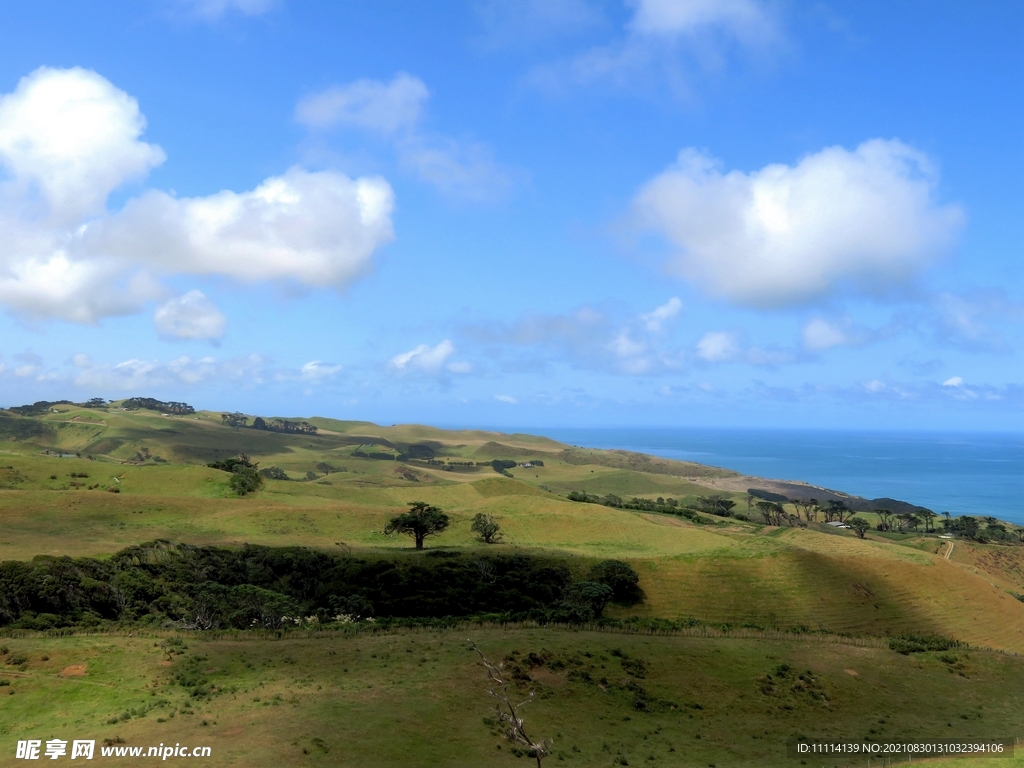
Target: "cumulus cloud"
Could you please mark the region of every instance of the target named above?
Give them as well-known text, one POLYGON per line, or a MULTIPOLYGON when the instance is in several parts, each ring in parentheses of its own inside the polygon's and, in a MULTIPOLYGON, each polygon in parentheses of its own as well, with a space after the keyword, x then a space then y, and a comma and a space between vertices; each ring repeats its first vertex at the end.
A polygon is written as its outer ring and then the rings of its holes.
POLYGON ((130 314, 165 293, 158 283, 160 276, 179 273, 224 275, 242 281, 280 281, 312 286, 342 287, 367 269, 373 252, 393 238, 391 215, 394 203, 392 188, 382 178, 352 178, 330 171, 312 173, 295 167, 247 192, 222 191, 206 197, 180 198, 154 190, 132 199, 119 212, 109 213, 105 206, 111 191, 140 178, 165 158, 160 148, 139 140, 146 123, 135 100, 92 71, 42 68, 23 78, 13 93, 0 97, 0 164, 5 172, 0 191, 0 304, 25 316, 91 323, 108 316, 130 314))
POLYGON ((445 363, 455 350, 454 346, 450 340, 446 339, 431 347, 425 344, 419 345, 413 349, 394 356, 388 363, 388 367, 397 372, 411 372, 415 371, 434 374, 441 371, 445 363))
POLYGON ((154 323, 159 334, 165 338, 205 340, 217 340, 223 337, 226 325, 226 318, 204 294, 197 290, 192 290, 182 296, 168 301, 156 309, 154 323))
POLYGON ((494 395, 494 399, 500 402, 508 404, 517 404, 518 400, 514 397, 508 395, 500 394, 494 395))
POLYGON ((488 147, 479 142, 461 140, 422 131, 420 125, 430 93, 423 80, 400 72, 389 82, 363 79, 341 86, 332 86, 318 93, 309 94, 298 102, 295 114, 296 121, 313 130, 322 131, 338 127, 355 128, 383 135, 391 142, 400 165, 444 193, 455 197, 486 199, 502 196, 512 185, 511 176, 495 162, 488 147))
POLYGON ((5 203, 10 204, 12 197, 35 213, 42 212, 32 203, 38 195, 45 204, 45 213, 54 221, 65 224, 78 223, 82 217, 102 211, 108 194, 127 181, 140 178, 166 158, 159 147, 138 140, 147 125, 135 100, 94 72, 78 68, 61 70, 43 67, 20 80, 14 92, 0 97, 0 163, 12 178, 1 186, 5 203))
POLYGON ((737 304, 763 308, 795 305, 823 296, 841 285, 876 291, 904 281, 928 265, 951 243, 965 218, 959 207, 936 202, 937 175, 927 156, 896 140, 874 139, 851 151, 835 146, 805 157, 794 166, 775 164, 753 172, 723 172, 713 160, 692 149, 682 151, 676 164, 646 183, 634 200, 633 211, 641 227, 663 236, 675 250, 669 262, 670 270, 737 304))
POLYGON ((135 270, 134 266, 113 258, 75 258, 56 250, 42 250, 36 255, 26 255, 22 252, 10 252, 0 241, 0 303, 17 313, 34 319, 60 319, 78 323, 91 324, 104 317, 128 315, 138 312, 145 302, 158 298, 163 291, 152 276, 135 270))
POLYGON ((313 287, 343 287, 368 267, 373 251, 393 238, 391 217, 394 201, 392 188, 380 177, 352 179, 334 171, 309 172, 296 167, 277 177, 268 178, 254 190, 241 193, 225 191, 207 197, 179 199, 155 190, 130 201, 121 212, 87 228, 82 241, 86 251, 139 260, 143 255, 150 266, 169 271, 223 275, 245 282, 268 281, 291 281, 313 287))

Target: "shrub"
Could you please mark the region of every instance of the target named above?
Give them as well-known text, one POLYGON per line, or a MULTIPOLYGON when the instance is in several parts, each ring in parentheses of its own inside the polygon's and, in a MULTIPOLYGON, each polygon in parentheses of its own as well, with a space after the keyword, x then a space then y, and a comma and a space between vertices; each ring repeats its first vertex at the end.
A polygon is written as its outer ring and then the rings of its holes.
POLYGON ((957 641, 939 634, 917 635, 910 632, 905 634, 889 637, 889 645, 890 649, 904 655, 929 651, 944 651, 959 645, 957 641))

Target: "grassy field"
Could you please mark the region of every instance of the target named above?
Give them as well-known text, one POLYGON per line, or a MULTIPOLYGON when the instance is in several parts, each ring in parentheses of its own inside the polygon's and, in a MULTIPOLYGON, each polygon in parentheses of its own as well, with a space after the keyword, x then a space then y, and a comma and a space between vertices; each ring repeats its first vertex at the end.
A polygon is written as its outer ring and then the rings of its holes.
MULTIPOLYGON (((635 607, 609 606, 608 616, 681 619, 781 629, 803 628, 866 638, 859 646, 797 640, 647 636, 555 629, 479 629, 301 637, 189 636, 121 634, 65 637, 1 637, 0 688, 0 739, 96 736, 145 745, 187 739, 213 746, 217 765, 523 765, 490 725, 483 673, 465 644, 471 636, 494 658, 534 652, 543 664, 520 664, 540 698, 527 707, 528 723, 556 742, 552 762, 582 765, 790 765, 783 748, 787 738, 1019 737, 1024 670, 1018 657, 978 649, 1024 650, 1024 548, 957 541, 948 560, 949 542, 925 534, 857 536, 814 523, 798 529, 704 515, 702 525, 681 517, 568 501, 567 493, 673 498, 687 504, 708 493, 723 493, 747 513, 747 484, 760 482, 725 470, 619 452, 584 450, 533 436, 310 418, 317 435, 284 434, 224 426, 219 412, 170 417, 147 411, 93 410, 64 405, 37 418, 16 418, 0 412, 0 560, 28 560, 38 555, 108 556, 127 546, 160 538, 192 544, 298 546, 363 554, 410 549, 412 541, 382 535, 383 524, 414 500, 441 506, 451 518, 449 530, 428 540, 428 547, 562 557, 581 573, 600 558, 626 559, 638 573, 645 600, 635 607), (269 481, 257 494, 239 499, 228 487, 229 474, 204 465, 243 452, 293 478, 269 481), (900 657, 876 638, 905 632, 941 633, 972 645, 971 649, 900 657), (502 527, 502 543, 485 546, 469 529, 479 512, 494 516, 502 527), (542 460, 543 466, 512 467, 507 477, 482 464, 493 459, 542 460), (360 458, 355 452, 431 457, 433 461, 360 458), (199 680, 214 694, 193 696, 180 680, 199 680)), ((14 752, 3 745, 0 766, 14 752)))
POLYGON ((1020 736, 1024 688, 1024 659, 989 652, 959 651, 902 656, 885 649, 807 641, 645 636, 570 630, 469 628, 352 635, 324 631, 319 637, 286 639, 120 636, 8 639, 8 655, 26 659, 21 667, 3 669, 11 685, 0 688, 0 738, 6 744, 0 765, 14 765, 6 746, 21 738, 68 738, 123 739, 128 746, 181 742, 211 746, 215 765, 513 766, 530 764, 514 755, 494 727, 484 672, 466 641, 471 638, 493 661, 511 657, 519 667, 518 696, 534 689, 538 698, 522 711, 535 738, 553 739, 552 763, 583 766, 648 765, 780 766, 800 763, 785 756, 785 741, 797 738, 840 740, 990 739, 1020 736))
MULTIPOLYGON (((1024 587, 1022 549, 957 543, 954 559, 944 560, 945 542, 920 535, 894 541, 873 535, 863 541, 848 531, 774 528, 731 520, 700 526, 676 517, 571 502, 563 497, 569 490, 691 499, 710 490, 700 482, 717 482, 722 472, 687 463, 640 459, 635 454, 578 450, 543 438, 475 431, 452 432, 417 426, 378 427, 367 423, 315 419, 319 435, 289 435, 225 427, 216 413, 172 418, 149 412, 99 411, 63 406, 39 419, 14 419, 23 432, 33 425, 45 430, 28 441, 8 441, 0 452, 0 559, 29 559, 38 554, 107 555, 132 544, 160 538, 197 544, 303 545, 318 548, 401 549, 411 542, 381 535, 384 523, 410 502, 421 499, 446 509, 453 525, 429 545, 483 550, 469 528, 478 511, 496 516, 503 528, 502 550, 545 552, 587 558, 617 557, 633 562, 648 600, 631 611, 642 615, 876 634, 911 630, 941 632, 978 645, 1024 652, 1024 605, 1012 596, 1024 587), (255 496, 239 499, 229 491, 226 473, 204 467, 203 460, 233 455, 241 450, 258 457, 262 466, 280 466, 298 479, 325 461, 338 470, 310 481, 271 481, 255 496), (445 461, 480 461, 511 456, 543 458, 543 466, 513 469, 511 479, 482 466, 448 472, 436 465, 354 458, 351 451, 371 445, 391 451, 424 445, 445 461), (74 451, 92 459, 54 455, 74 451)), ((742 510, 744 496, 733 494, 742 510)))

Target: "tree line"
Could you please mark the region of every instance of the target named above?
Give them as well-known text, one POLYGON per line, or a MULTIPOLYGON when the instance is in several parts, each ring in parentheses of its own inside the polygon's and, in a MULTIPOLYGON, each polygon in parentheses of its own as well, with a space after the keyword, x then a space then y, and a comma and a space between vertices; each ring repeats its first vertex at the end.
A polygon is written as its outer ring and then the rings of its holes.
POLYGON ((595 564, 586 573, 573 572, 561 559, 517 554, 472 555, 451 551, 360 558, 296 547, 245 546, 239 549, 193 546, 160 540, 126 548, 108 559, 41 556, 30 562, 12 561, 0 563, 0 626, 40 630, 75 626, 94 627, 111 623, 138 623, 187 629, 266 628, 390 618, 433 618, 486 616, 494 619, 585 622, 599 618, 610 601, 630 605, 642 599, 636 572, 625 562, 610 560, 595 564))
POLYGON ((249 424, 249 417, 239 412, 221 414, 222 424, 234 428, 248 428, 257 430, 288 434, 299 434, 314 435, 318 433, 318 428, 306 421, 296 421, 277 418, 265 419, 259 416, 255 417, 251 426, 249 424))

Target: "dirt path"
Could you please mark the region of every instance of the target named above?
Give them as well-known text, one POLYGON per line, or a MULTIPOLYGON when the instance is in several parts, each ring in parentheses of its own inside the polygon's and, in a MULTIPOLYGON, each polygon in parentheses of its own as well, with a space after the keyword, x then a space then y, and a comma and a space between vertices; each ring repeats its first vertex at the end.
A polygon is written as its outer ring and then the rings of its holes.
POLYGON ((949 560, 954 548, 954 544, 951 540, 951 542, 949 542, 949 548, 945 554, 944 558, 948 561, 949 560))

